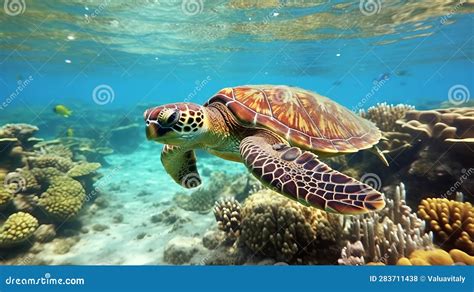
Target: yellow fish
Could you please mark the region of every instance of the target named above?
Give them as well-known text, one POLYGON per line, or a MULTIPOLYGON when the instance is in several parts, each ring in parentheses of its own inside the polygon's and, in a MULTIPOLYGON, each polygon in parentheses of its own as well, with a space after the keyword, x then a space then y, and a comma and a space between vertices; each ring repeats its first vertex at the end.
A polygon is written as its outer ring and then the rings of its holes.
POLYGON ((66 132, 66 136, 69 137, 73 137, 74 135, 74 129, 72 128, 68 128, 66 132))
POLYGON ((67 117, 71 116, 72 112, 72 111, 67 108, 66 106, 62 105, 56 105, 53 109, 53 111, 59 115, 60 115, 67 118, 67 117))

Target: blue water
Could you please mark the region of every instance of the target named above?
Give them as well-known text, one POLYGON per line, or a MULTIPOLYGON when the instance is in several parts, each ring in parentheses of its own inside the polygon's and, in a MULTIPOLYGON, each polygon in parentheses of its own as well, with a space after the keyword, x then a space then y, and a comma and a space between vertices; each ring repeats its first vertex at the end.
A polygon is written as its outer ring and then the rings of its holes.
POLYGON ((129 4, 125 1, 88 1, 87 6, 78 1, 44 1, 40 4, 27 1, 25 12, 17 16, 0 15, 0 98, 6 98, 16 91, 19 77, 25 79, 30 76, 34 79, 2 113, 3 118, 15 107, 32 107, 32 111, 47 110, 54 104, 67 104, 78 113, 81 105, 95 106, 92 96, 93 89, 104 83, 113 89, 114 101, 98 109, 112 109, 127 112, 139 103, 161 103, 189 100, 200 104, 221 88, 246 84, 284 84, 302 87, 330 97, 351 109, 366 108, 379 102, 408 103, 423 107, 432 107, 447 100, 450 87, 459 83, 472 89, 474 82, 472 63, 474 52, 472 6, 456 2, 439 4, 428 1, 400 1, 382 4, 380 12, 369 16, 362 14, 356 2, 346 1, 324 2, 320 5, 297 5, 290 1, 275 5, 257 5, 258 1, 200 1, 202 11, 195 15, 186 15, 182 10, 180 1, 144 1, 140 4, 129 4), (373 80, 387 73, 390 79, 374 92, 373 80), (100 13, 93 17, 94 9, 100 13))
MULTIPOLYGON (((198 246, 196 255, 184 263, 204 265, 212 251, 203 245, 205 233, 216 229, 216 221, 210 209, 215 200, 211 195, 208 213, 183 208, 183 193, 191 197, 202 189, 185 190, 182 183, 174 183, 160 163, 161 145, 146 140, 144 133, 143 111, 147 108, 169 103, 186 101, 202 104, 222 88, 250 84, 272 84, 296 86, 327 96, 356 112, 383 102, 414 105, 419 109, 472 106, 474 89, 474 4, 461 1, 370 0, 352 1, 240 0, 136 0, 132 1, 116 0, 5 0, 0 8, 0 127, 7 123, 27 123, 40 127, 36 137, 66 145, 74 152, 74 164, 84 160, 101 163, 100 175, 83 183, 93 198, 84 204, 71 225, 56 222, 58 231, 54 241, 39 245, 42 251, 22 257, 28 250, 3 254, 0 246, 0 263, 27 264, 178 264, 166 259, 165 251, 170 243, 182 242, 198 246), (56 105, 62 105, 73 112, 69 118, 52 111, 56 105)), ((377 190, 393 192, 400 182, 406 182, 407 200, 414 214, 421 199, 426 196, 441 197, 454 188, 472 202, 472 181, 465 178, 474 172, 469 163, 472 148, 437 147, 429 148, 416 136, 410 136, 410 147, 398 146, 388 155, 391 165, 387 168, 372 154, 358 153, 347 160, 349 176, 376 178, 377 190)), ((215 185, 226 188, 218 196, 237 196, 238 189, 247 196, 253 191, 244 165, 231 162, 197 151, 204 192, 215 193, 215 185), (230 175, 214 178, 213 173, 230 175)), ((33 146, 28 142, 20 148, 0 148, 0 183, 10 174, 33 166, 25 164, 26 156, 18 159, 20 153, 39 158, 52 149, 42 143, 33 146)), ((470 138, 471 131, 456 134, 459 139, 470 138)), ((12 210, 1 211, 0 221, 10 215, 12 210)), ((41 197, 48 186, 42 185, 42 191, 33 194, 41 197)), ((327 263, 337 264, 337 256, 327 263)))

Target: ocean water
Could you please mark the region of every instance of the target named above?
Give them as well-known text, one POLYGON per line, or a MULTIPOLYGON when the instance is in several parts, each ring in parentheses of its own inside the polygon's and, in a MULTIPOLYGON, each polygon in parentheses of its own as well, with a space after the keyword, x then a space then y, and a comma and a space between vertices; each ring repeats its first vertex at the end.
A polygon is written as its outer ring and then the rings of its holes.
MULTIPOLYGON (((3 247, 2 260, 5 264, 216 264, 214 250, 200 243, 218 228, 210 206, 206 212, 184 209, 176 194, 191 196, 195 190, 187 190, 168 176, 160 161, 161 144, 146 140, 143 116, 145 109, 169 103, 188 102, 203 104, 222 88, 253 84, 265 84, 295 86, 326 96, 356 113, 381 103, 412 105, 418 110, 473 107, 474 76, 473 1, 383 1, 199 0, 145 0, 123 1, 95 0, 51 1, 5 0, 0 13, 0 124, 25 123, 39 127, 33 136, 45 140, 34 146, 22 144, 24 157, 43 155, 48 141, 71 148, 73 164, 82 161, 101 163, 101 167, 92 181, 83 182, 86 195, 85 203, 70 220, 54 220, 34 207, 21 209, 16 204, 0 212, 3 221, 18 210, 37 216, 40 225, 52 224, 56 234, 44 243, 29 237, 25 246, 3 247), (173 250, 193 251, 184 261, 177 260, 173 250), (58 104, 73 112, 67 116, 54 110, 58 104)), ((396 185, 404 181, 407 186, 407 201, 415 214, 422 199, 429 197, 440 198, 446 193, 462 193, 466 202, 473 202, 472 164, 474 147, 465 142, 466 147, 429 152, 439 154, 422 175, 410 176, 408 169, 417 169, 412 163, 425 154, 411 152, 400 155, 389 155, 391 167, 378 171, 382 165, 356 157, 352 161, 366 166, 354 176, 358 179, 368 174, 375 174, 379 190, 393 193, 396 185), (443 174, 432 180, 424 180, 432 169, 443 174), (444 163, 443 156, 459 159, 453 164, 444 163)), ((223 184, 219 190, 223 190, 248 175, 245 166, 198 151, 198 167, 202 176, 204 189, 213 184, 223 184), (223 173, 229 177, 216 179, 212 177, 223 173)), ((11 162, 8 143, 0 153, 0 178, 8 183, 8 173, 34 168, 34 164, 11 162)), ((275 262, 286 261, 268 252, 264 256, 253 250, 250 263, 269 258, 275 262)), ((42 184, 41 191, 31 192, 17 191, 14 196, 41 197, 48 187, 42 184)), ((472 138, 472 127, 458 134, 459 138, 472 138)), ((462 114, 473 117, 468 108, 462 114)), ((472 255, 472 248, 463 250, 472 255)), ((334 264, 338 261, 320 262, 334 264)))

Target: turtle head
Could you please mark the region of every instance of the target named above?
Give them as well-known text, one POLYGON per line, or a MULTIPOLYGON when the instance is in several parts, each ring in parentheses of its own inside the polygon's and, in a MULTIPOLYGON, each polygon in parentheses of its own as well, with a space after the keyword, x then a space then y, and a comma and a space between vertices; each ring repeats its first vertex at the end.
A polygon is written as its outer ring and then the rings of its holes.
POLYGON ((146 125, 146 133, 148 140, 153 140, 164 144, 179 145, 192 144, 196 143, 198 137, 205 131, 204 126, 205 111, 203 107, 199 105, 191 103, 173 103, 148 109, 144 113, 144 117, 146 125))

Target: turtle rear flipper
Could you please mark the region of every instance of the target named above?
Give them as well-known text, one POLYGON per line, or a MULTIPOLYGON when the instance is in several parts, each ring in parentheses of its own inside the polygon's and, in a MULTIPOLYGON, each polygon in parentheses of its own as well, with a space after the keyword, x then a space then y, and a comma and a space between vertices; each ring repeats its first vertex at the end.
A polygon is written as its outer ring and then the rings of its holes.
POLYGON ((382 209, 385 205, 383 195, 368 185, 354 179, 332 169, 327 165, 318 160, 316 154, 280 143, 275 144, 272 139, 264 135, 245 137, 240 144, 240 152, 244 162, 251 172, 263 183, 280 193, 296 200, 329 212, 344 214, 361 214, 382 209))

